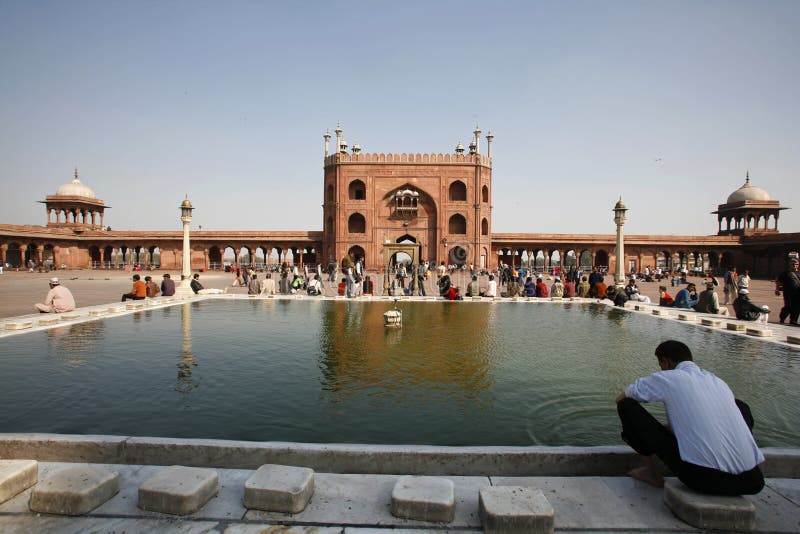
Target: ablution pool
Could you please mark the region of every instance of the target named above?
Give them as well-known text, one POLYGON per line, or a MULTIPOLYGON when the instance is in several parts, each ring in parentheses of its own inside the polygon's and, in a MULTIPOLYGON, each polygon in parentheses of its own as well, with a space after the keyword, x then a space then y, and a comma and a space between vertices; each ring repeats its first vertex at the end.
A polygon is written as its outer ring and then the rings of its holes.
POLYGON ((384 329, 383 313, 394 305, 385 301, 245 299, 208 299, 8 337, 0 340, 0 432, 32 432, 150 436, 268 441, 456 445, 595 445, 622 444, 613 397, 635 378, 658 370, 653 348, 664 339, 682 339, 693 350, 696 362, 726 380, 736 395, 751 404, 756 420, 754 432, 760 446, 795 447, 800 443, 800 393, 800 352, 775 344, 620 310, 602 311, 586 303, 489 303, 401 302, 403 329, 384 329))

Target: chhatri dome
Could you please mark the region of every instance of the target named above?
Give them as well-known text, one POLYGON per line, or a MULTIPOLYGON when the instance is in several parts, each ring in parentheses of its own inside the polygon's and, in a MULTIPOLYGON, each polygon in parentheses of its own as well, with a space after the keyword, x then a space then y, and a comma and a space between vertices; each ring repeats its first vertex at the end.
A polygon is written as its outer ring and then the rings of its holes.
POLYGON ((106 206, 102 200, 97 198, 93 190, 81 182, 76 167, 73 180, 60 186, 54 195, 48 195, 45 200, 39 202, 46 204, 47 227, 71 228, 77 232, 88 229, 95 230, 104 228, 104 210, 111 206, 106 206))
POLYGON ((78 176, 78 172, 76 167, 74 174, 74 180, 60 186, 54 196, 76 196, 94 199, 97 198, 93 190, 81 182, 78 176))
POLYGON ((767 201, 771 200, 769 194, 761 188, 751 185, 749 177, 749 170, 746 175, 746 181, 741 187, 729 195, 726 203, 728 204, 736 202, 753 201, 767 201))
POLYGON ((769 194, 764 190, 751 184, 748 171, 743 185, 729 195, 725 203, 719 205, 717 210, 711 213, 718 215, 718 235, 747 235, 769 233, 778 233, 778 224, 779 212, 788 208, 781 206, 779 201, 771 199, 769 194))

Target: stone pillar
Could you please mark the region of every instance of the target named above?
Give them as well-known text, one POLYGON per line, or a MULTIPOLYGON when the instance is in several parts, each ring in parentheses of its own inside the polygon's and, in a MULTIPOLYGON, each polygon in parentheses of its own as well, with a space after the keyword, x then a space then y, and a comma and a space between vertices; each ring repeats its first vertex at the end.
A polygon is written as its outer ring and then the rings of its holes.
POLYGON ((298 247, 299 263, 299 269, 303 270, 303 247, 298 247))
POLYGON ((6 259, 6 255, 8 248, 8 244, 0 244, 0 265, 5 268, 6 259))

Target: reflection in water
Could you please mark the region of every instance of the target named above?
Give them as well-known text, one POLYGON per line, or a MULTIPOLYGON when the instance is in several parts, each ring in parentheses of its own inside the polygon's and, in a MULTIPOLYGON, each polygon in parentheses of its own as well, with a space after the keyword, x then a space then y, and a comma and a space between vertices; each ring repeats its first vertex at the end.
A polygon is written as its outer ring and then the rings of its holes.
POLYGON ((189 394, 200 385, 193 382, 192 374, 193 368, 197 366, 196 358, 192 350, 191 327, 191 304, 186 303, 181 308, 181 318, 182 344, 180 360, 176 365, 178 370, 175 391, 184 394, 189 394))
POLYGON ((92 355, 96 355, 96 351, 90 350, 93 345, 104 340, 105 322, 96 320, 46 330, 49 343, 49 357, 55 360, 61 361, 68 366, 75 367, 86 364, 92 355))
MULTIPOLYGON (((350 397, 366 394, 374 399, 414 397, 423 391, 435 398, 443 398, 460 403, 476 403, 488 391, 493 381, 487 347, 491 342, 490 316, 485 307, 461 305, 457 320, 451 320, 456 304, 434 305, 417 304, 403 309, 403 329, 385 329, 382 315, 392 304, 385 305, 337 301, 323 311, 320 343, 321 355, 319 363, 323 379, 323 392, 332 395, 331 402, 341 402, 350 397)), ((487 393, 484 402, 491 401, 487 393)))

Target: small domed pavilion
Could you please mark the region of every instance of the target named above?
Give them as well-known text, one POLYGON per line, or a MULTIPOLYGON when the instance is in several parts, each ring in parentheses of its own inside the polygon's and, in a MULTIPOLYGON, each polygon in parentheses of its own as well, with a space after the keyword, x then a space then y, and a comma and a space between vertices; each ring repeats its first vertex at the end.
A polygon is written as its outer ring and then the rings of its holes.
POLYGON ((779 200, 771 200, 769 194, 764 190, 751 184, 748 171, 743 185, 728 196, 726 203, 718 205, 718 210, 711 213, 718 215, 718 235, 748 235, 774 233, 778 233, 778 222, 779 212, 788 208, 780 206, 779 200))
POLYGON ((89 229, 104 229, 104 210, 111 206, 106 206, 103 201, 97 198, 93 190, 81 182, 76 167, 73 180, 60 186, 54 195, 48 195, 45 200, 40 202, 46 204, 48 227, 71 228, 78 231, 89 229))

